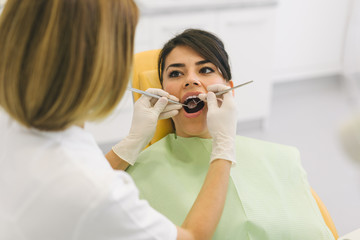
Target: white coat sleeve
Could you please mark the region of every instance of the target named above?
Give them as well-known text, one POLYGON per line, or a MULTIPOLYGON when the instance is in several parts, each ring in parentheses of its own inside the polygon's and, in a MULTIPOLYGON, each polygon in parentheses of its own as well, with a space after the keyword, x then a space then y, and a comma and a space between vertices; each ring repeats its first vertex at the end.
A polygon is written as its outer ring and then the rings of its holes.
POLYGON ((85 214, 76 234, 78 239, 89 240, 128 239, 146 239, 167 240, 176 239, 177 233, 176 226, 164 216, 156 211, 149 205, 147 201, 139 199, 139 193, 131 177, 125 172, 119 171, 116 176, 111 188, 103 198, 93 204, 89 209, 87 214, 85 214))

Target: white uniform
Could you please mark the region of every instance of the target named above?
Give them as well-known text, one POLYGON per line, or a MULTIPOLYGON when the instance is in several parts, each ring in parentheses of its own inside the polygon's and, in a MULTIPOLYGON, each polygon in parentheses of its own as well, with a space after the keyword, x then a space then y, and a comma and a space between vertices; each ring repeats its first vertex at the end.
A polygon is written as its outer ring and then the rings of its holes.
POLYGON ((62 132, 45 132, 23 127, 3 113, 0 108, 0 174, 0 240, 20 240, 24 239, 45 240, 88 240, 99 239, 103 240, 112 239, 176 239, 177 232, 175 225, 163 216, 151 208, 147 202, 139 199, 137 189, 129 175, 122 171, 114 171, 108 163, 92 136, 79 127, 72 127, 62 132))

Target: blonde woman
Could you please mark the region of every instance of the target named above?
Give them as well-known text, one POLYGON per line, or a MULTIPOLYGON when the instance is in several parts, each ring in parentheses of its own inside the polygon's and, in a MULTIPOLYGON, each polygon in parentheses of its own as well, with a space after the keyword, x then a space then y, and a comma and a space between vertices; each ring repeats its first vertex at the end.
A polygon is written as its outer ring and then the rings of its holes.
MULTIPOLYGON (((67 239, 167 239, 210 239, 220 218, 225 199, 231 165, 234 160, 232 144, 224 151, 221 147, 234 139, 236 122, 234 114, 234 103, 231 95, 225 96, 220 108, 213 93, 208 93, 209 111, 213 114, 207 119, 214 126, 209 129, 218 147, 211 161, 208 174, 201 192, 181 227, 177 227, 165 217, 151 208, 147 202, 139 199, 138 191, 129 175, 122 171, 114 171, 91 136, 82 127, 86 121, 101 119, 111 112, 120 100, 127 86, 133 54, 133 40, 138 17, 138 10, 133 0, 8 0, 0 17, 0 111, 2 115, 0 121, 0 239, 62 240, 67 239), (219 118, 224 115, 229 116, 226 129, 218 124, 219 118)), ((178 114, 181 105, 168 104, 167 98, 177 99, 162 90, 151 89, 147 91, 163 96, 159 101, 143 96, 135 105, 133 123, 128 136, 106 156, 120 162, 121 157, 132 165, 142 147, 153 135, 158 118, 168 118, 178 114)))

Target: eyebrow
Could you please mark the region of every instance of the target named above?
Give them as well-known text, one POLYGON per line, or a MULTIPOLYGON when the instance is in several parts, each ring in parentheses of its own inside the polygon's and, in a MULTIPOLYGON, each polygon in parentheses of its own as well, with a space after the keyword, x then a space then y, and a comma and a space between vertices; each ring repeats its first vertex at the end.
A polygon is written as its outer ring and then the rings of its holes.
MULTIPOLYGON (((181 63, 173 63, 175 64, 170 64, 166 69, 167 72, 168 68, 173 67, 185 67, 185 64, 181 63)), ((195 63, 196 66, 201 65, 211 62, 208 60, 201 60, 203 61, 199 61, 195 63)))

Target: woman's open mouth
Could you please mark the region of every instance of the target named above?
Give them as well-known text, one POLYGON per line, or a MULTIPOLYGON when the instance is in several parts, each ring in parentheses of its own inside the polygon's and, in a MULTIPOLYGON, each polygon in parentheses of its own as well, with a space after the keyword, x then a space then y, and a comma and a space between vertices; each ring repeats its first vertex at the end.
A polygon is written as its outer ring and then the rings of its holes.
POLYGON ((184 104, 187 106, 184 106, 184 110, 188 113, 195 113, 199 111, 204 108, 205 104, 201 99, 196 96, 189 96, 184 102, 184 104))

